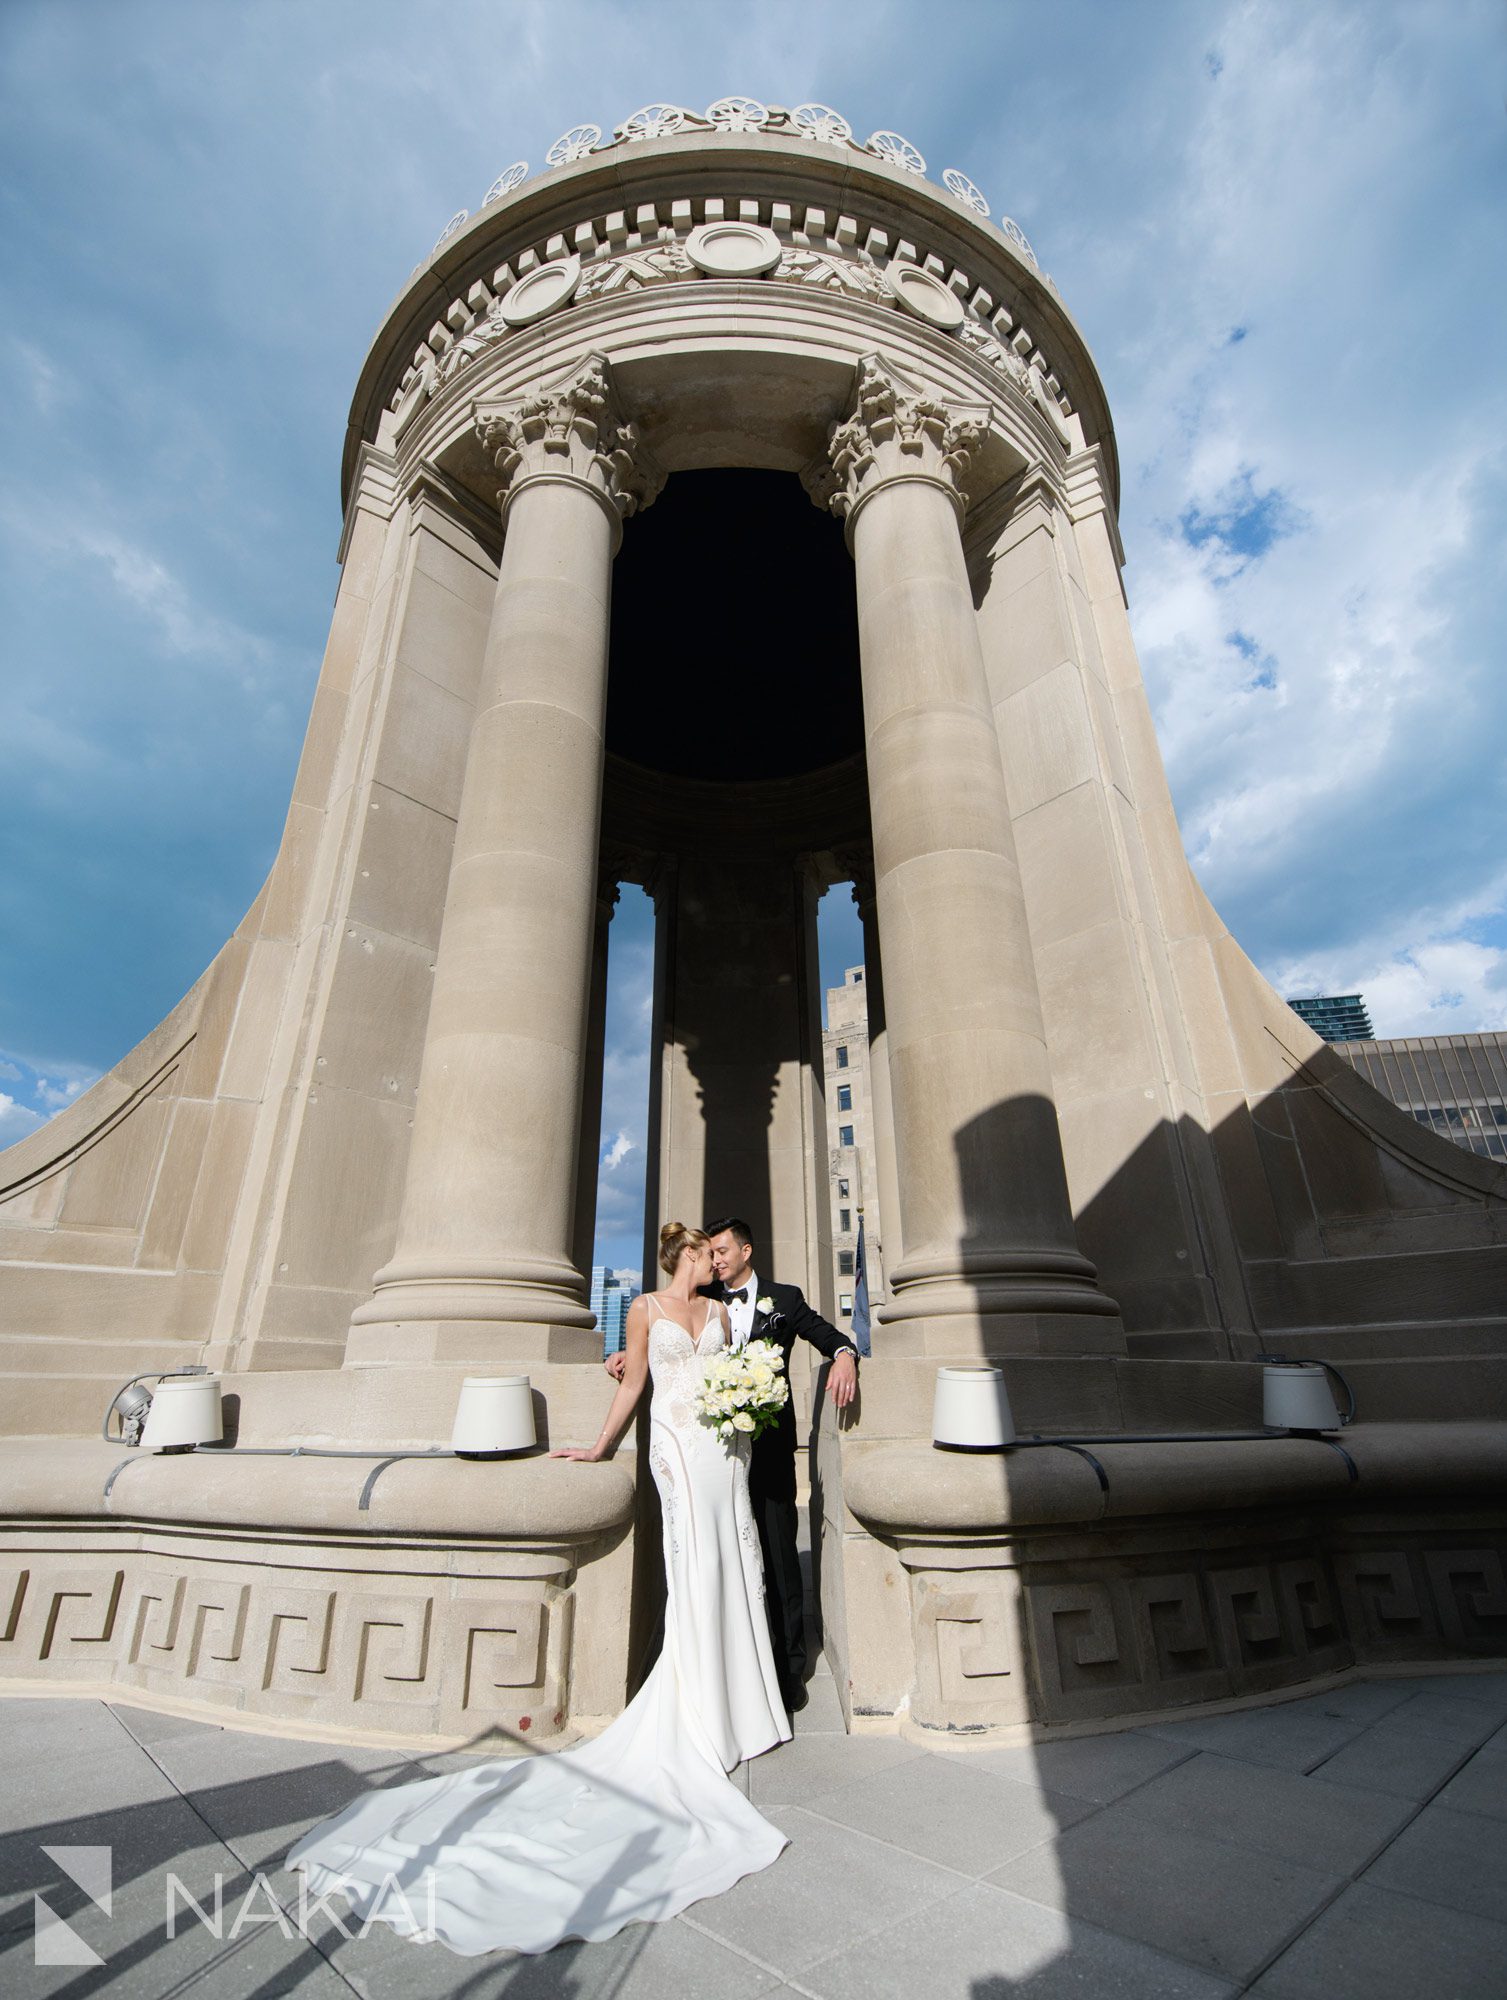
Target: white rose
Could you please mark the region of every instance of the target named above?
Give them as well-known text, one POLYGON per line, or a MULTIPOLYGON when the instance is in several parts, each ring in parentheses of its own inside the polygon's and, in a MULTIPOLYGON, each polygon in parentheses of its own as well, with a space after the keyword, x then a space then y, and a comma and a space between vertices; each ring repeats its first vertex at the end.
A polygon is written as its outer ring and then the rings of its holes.
POLYGON ((733 1419, 733 1427, 738 1431, 744 1433, 752 1432, 755 1427, 754 1417, 745 1411, 740 1411, 733 1419))

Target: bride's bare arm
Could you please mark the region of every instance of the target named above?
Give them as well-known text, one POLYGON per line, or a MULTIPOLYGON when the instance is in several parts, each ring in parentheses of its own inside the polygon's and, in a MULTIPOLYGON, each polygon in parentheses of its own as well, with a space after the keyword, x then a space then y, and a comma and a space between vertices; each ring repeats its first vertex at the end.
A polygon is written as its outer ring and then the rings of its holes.
POLYGON ((648 1379, 648 1349, 649 1303, 646 1295, 642 1295, 630 1306, 625 1323, 624 1366, 618 1386, 601 1431, 595 1443, 588 1449, 572 1447, 558 1449, 549 1455, 586 1462, 595 1462, 610 1456, 630 1422, 648 1379))

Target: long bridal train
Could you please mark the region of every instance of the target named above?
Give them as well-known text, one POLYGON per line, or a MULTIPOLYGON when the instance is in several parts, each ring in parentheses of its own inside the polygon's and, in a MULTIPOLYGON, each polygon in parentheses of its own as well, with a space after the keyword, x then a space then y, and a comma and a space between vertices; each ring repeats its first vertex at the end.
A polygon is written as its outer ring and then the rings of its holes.
POLYGON ((631 1921, 662 1921, 773 1862, 786 1838, 759 1815, 726 1772, 790 1737, 769 1643, 758 1542, 748 1497, 746 1440, 730 1450, 694 1414, 701 1361, 724 1347, 720 1316, 714 1307, 696 1340, 668 1316, 649 1327, 648 1354, 654 1389, 648 1458, 663 1510, 667 1595, 664 1647, 658 1662, 631 1704, 599 1737, 570 1751, 490 1762, 435 1779, 366 1794, 301 1840, 287 1858, 319 1896, 343 1892, 353 1911, 418 1939, 429 1934, 465 1956, 506 1947, 537 1954, 568 1938, 603 1941, 631 1921))

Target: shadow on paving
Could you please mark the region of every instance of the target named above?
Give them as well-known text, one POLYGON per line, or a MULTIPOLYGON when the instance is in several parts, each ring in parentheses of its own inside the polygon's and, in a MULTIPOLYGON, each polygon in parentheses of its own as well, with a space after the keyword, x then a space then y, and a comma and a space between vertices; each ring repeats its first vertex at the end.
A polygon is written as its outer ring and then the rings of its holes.
MULTIPOLYGON (((339 2000, 351 1994, 546 1996, 569 2000, 619 1991, 651 1931, 636 1925, 604 1947, 567 1943, 538 1959, 497 1952, 475 1960, 409 1942, 374 1923, 365 1936, 338 1898, 329 1910, 309 1897, 307 1936, 300 1910, 301 1878, 282 1867, 282 1859, 302 1832, 368 1790, 437 1775, 437 1770, 400 1754, 337 1750, 302 1762, 314 1745, 177 1722, 156 1745, 139 1741, 103 1704, 53 1701, 34 1705, 78 1722, 73 1759, 63 1750, 32 1756, 31 1787, 43 1794, 44 1811, 28 1811, 12 1789, 0 1838, 0 1991, 23 2000, 115 1993, 164 2000, 193 1990, 217 2000, 263 2000, 294 1993, 339 2000), (100 1908, 74 1879, 77 1849, 109 1849, 109 1908, 100 1908), (69 1812, 44 1810, 52 1792, 89 1793, 92 1773, 99 1786, 133 1794, 127 1804, 69 1812), (270 1766, 252 1775, 204 1783, 181 1768, 249 1758, 270 1766), (72 1957, 73 1963, 38 1963, 39 1950, 72 1957), (45 1937, 49 1916, 65 1928, 45 1937), (92 1726, 110 1717, 108 1733, 92 1726), (91 1953, 104 1963, 77 1963, 91 1953)), ((475 1758, 459 1751, 434 1760, 441 1770, 475 1758)), ((144 1712, 131 1720, 159 1727, 164 1720, 144 1712)))

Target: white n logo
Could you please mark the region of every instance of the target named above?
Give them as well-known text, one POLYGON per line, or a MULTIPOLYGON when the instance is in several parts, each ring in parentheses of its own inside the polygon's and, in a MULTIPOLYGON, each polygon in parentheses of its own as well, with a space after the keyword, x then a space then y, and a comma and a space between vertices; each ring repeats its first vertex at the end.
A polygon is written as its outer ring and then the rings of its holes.
MULTIPOLYGON (((106 1845, 72 1846, 43 1846, 42 1851, 107 1917, 111 1914, 112 1892, 112 1849, 106 1845)), ((34 1963, 49 1966, 100 1966, 105 1961, 52 1910, 40 1893, 34 1893, 34 1963)))

